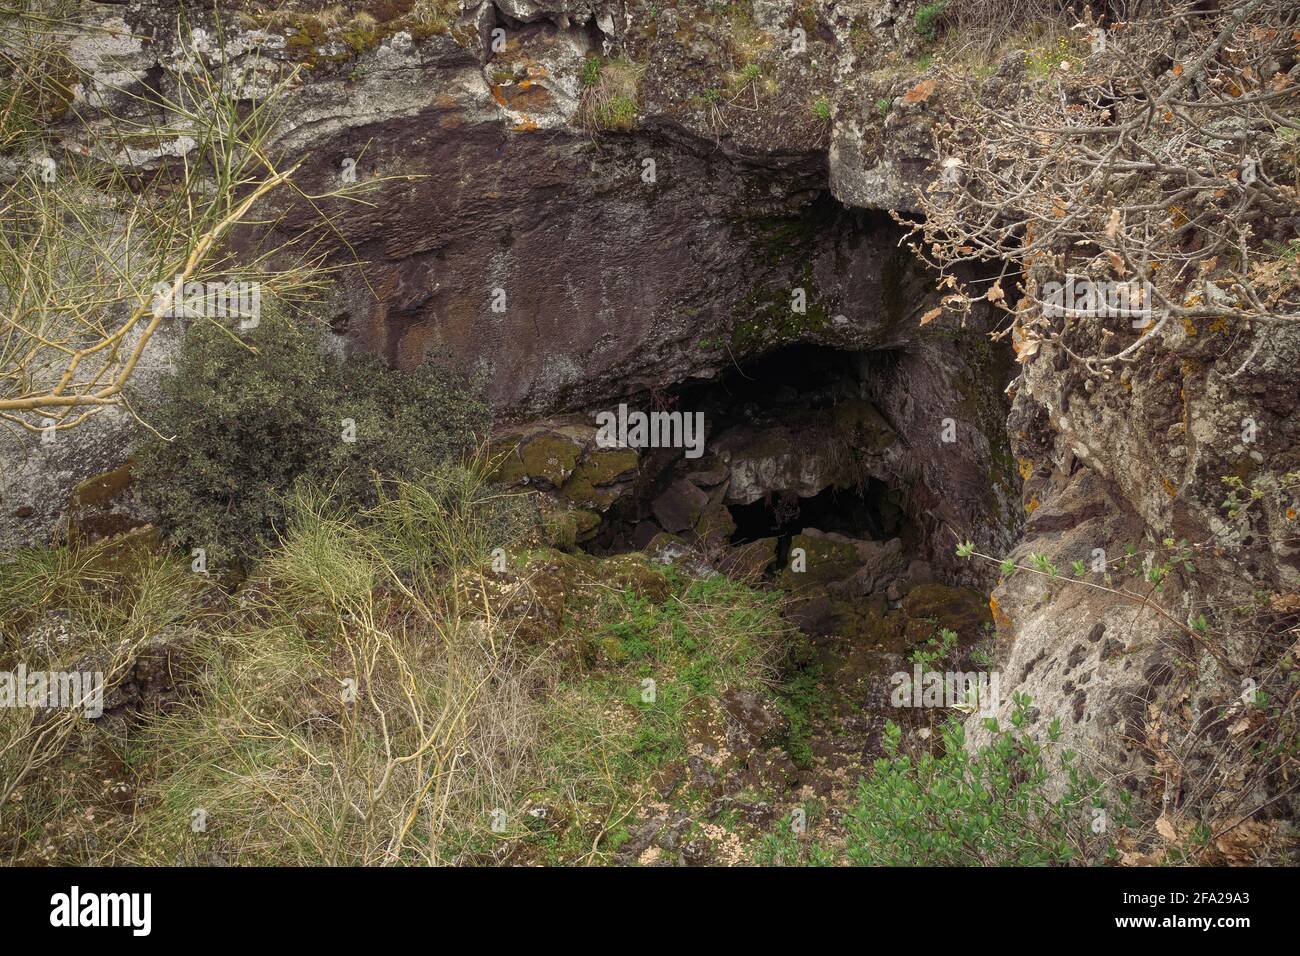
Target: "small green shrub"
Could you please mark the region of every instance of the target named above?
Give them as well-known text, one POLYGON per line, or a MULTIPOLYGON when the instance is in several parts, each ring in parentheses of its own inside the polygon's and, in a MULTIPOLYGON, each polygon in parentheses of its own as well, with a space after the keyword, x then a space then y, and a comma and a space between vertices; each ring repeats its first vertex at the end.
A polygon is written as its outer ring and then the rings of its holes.
POLYGON ((592 114, 594 120, 599 127, 606 129, 630 129, 634 124, 636 113, 636 104, 632 98, 625 96, 614 96, 604 103, 596 105, 593 109, 592 114))
POLYGON ((162 527, 178 547, 205 549, 209 566, 243 565, 275 544, 285 513, 285 497, 300 483, 323 487, 345 509, 361 509, 378 502, 385 481, 415 479, 459 457, 486 435, 490 413, 474 387, 441 369, 426 365, 411 373, 390 372, 370 355, 342 361, 325 353, 320 332, 299 326, 282 315, 264 313, 260 325, 242 342, 212 323, 197 324, 186 335, 174 374, 162 382, 157 400, 145 406, 145 419, 170 440, 147 442, 138 455, 136 472, 143 497, 159 514, 162 527))
POLYGON ((606 130, 628 130, 635 126, 637 115, 638 86, 645 67, 622 58, 604 61, 592 57, 585 62, 583 72, 583 93, 579 109, 580 119, 587 128, 606 130))
POLYGON ((831 107, 829 101, 826 97, 820 97, 812 104, 811 111, 816 118, 823 121, 829 121, 831 118, 831 107))
POLYGON ((938 0, 936 2, 925 4, 918 8, 914 17, 914 25, 917 32, 926 42, 932 42, 937 38, 939 24, 948 6, 948 0, 938 0))
POLYGON ((758 866, 793 866, 826 867, 836 865, 834 854, 826 847, 810 838, 811 831, 824 812, 818 801, 808 801, 801 804, 807 833, 796 832, 792 815, 780 818, 771 831, 763 835, 751 853, 749 862, 758 866))
POLYGON ((821 682, 822 668, 809 641, 801 639, 792 643, 788 650, 785 666, 786 677, 777 687, 777 705, 787 722, 786 748, 797 767, 804 768, 812 765, 813 757, 810 742, 816 721, 830 717, 830 705, 821 682))
POLYGON ((857 865, 1062 865, 1081 860, 1089 841, 1095 841, 1099 857, 1105 837, 1091 833, 1092 808, 1101 806, 1098 781, 1077 771, 1071 751, 1060 753, 1059 762, 1067 783, 1059 800, 1048 796, 1049 752, 1059 738, 1059 721, 1051 724, 1047 746, 1018 730, 1027 721, 1028 697, 1017 696, 1011 720, 1015 731, 999 728, 994 718, 985 721, 994 734, 992 742, 975 753, 967 751, 961 722, 953 719, 941 731, 942 753, 902 753, 900 728, 891 722, 884 733, 887 756, 876 761, 872 773, 860 783, 856 804, 846 821, 848 859, 857 865))
POLYGON ((929 639, 923 644, 916 646, 912 652, 910 659, 913 664, 918 665, 924 670, 935 669, 938 664, 950 660, 957 645, 958 635, 952 630, 944 628, 939 630, 937 635, 929 639))

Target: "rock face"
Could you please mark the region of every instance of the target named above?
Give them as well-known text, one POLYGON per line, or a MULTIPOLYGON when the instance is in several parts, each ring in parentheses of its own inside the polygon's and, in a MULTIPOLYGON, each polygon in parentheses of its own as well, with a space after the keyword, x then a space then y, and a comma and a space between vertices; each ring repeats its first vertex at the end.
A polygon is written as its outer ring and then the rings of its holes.
POLYGON ((1153 361, 1138 365, 1111 380, 1086 387, 1065 365, 1055 348, 1028 364, 1016 403, 1016 420, 1025 422, 1024 437, 1012 436, 1036 466, 1025 488, 1030 501, 1054 469, 1082 464, 1117 483, 1129 504, 1155 536, 1205 543, 1203 571, 1233 572, 1239 564, 1256 582, 1278 588, 1300 587, 1300 555, 1290 531, 1296 495, 1286 476, 1300 469, 1300 426, 1294 414, 1294 370, 1300 357, 1300 337, 1289 327, 1250 330, 1229 344, 1224 330, 1174 328, 1163 333, 1153 361), (1224 479, 1242 481, 1241 497, 1257 488, 1261 498, 1234 518, 1222 507, 1230 487, 1224 479))
MULTIPOLYGON (((1099 350, 1102 328, 1084 322, 1064 344, 1049 344, 1023 365, 1007 430, 1021 472, 1025 533, 1012 557, 1040 555, 1063 571, 1079 560, 1085 573, 1062 574, 1088 583, 1066 583, 1020 572, 993 591, 1000 642, 1006 653, 1003 685, 1029 692, 1042 714, 1060 717, 1066 744, 1092 756, 1118 785, 1138 789, 1137 753, 1154 760, 1150 736, 1182 719, 1200 728, 1241 706, 1242 686, 1264 670, 1256 610, 1262 595, 1283 606, 1300 583, 1300 557, 1295 546, 1296 480, 1300 467, 1294 393, 1300 338, 1287 324, 1230 330, 1217 323, 1171 323, 1156 334, 1143 359, 1106 378, 1084 379, 1062 349, 1086 355, 1099 350), (1164 568, 1157 588, 1149 575, 1164 568), (1196 640, 1202 628, 1212 639, 1196 640)), ((983 739, 978 720, 967 725, 975 740, 983 739)))
MULTIPOLYGON (((1166 353, 1086 388, 1052 347, 1026 363, 1007 428, 1024 481, 1025 531, 1011 557, 1023 566, 1041 559, 1059 570, 1055 578, 1019 570, 992 592, 1003 686, 1029 695, 1042 720, 1059 719, 1063 745, 1077 751, 1110 787, 1154 799, 1161 796, 1156 767, 1177 766, 1179 774, 1204 775, 1195 794, 1217 814, 1268 802, 1283 818, 1295 813, 1272 790, 1243 788, 1245 773, 1223 774, 1224 757, 1206 742, 1231 750, 1252 726, 1247 688, 1273 665, 1262 653, 1270 626, 1256 621, 1259 595, 1274 592, 1273 606, 1284 606, 1300 581, 1291 523, 1297 513, 1292 476, 1300 469, 1292 384, 1300 343, 1290 329, 1254 330, 1230 345, 1214 329, 1179 329, 1152 350, 1166 353), (1238 496, 1252 504, 1234 509, 1231 482, 1238 482, 1238 496), (1170 749, 1168 740, 1193 741, 1182 750, 1170 749)), ((980 717, 966 723, 972 747, 988 739, 980 717)), ((1245 768, 1249 758, 1244 749, 1229 761, 1245 768)), ((1012 706, 1005 698, 998 715, 1005 723, 1012 706)))
MULTIPOLYGON (((495 116, 476 122, 464 105, 438 106, 409 119, 363 128, 313 143, 313 155, 346 157, 371 140, 374 169, 423 178, 383 186, 374 208, 349 215, 344 233, 366 266, 366 284, 358 281, 342 294, 336 325, 352 347, 381 353, 399 369, 434 360, 487 371, 492 401, 507 417, 521 418, 605 402, 642 389, 711 378, 726 364, 777 342, 808 341, 854 348, 897 346, 906 340, 902 315, 883 309, 887 283, 915 284, 893 252, 893 231, 865 229, 857 217, 810 204, 816 178, 784 165, 747 169, 708 155, 699 143, 633 139, 604 142, 599 150, 582 136, 509 130, 495 116), (655 162, 655 183, 642 182, 644 160, 655 162), (446 170, 464 170, 449 181, 446 170)), ((337 164, 325 159, 304 171, 307 182, 325 182, 337 164)))
POLYGON ((855 78, 851 95, 840 96, 829 151, 829 181, 834 196, 848 206, 916 212, 915 191, 930 181, 934 158, 929 136, 933 114, 927 104, 925 79, 904 90, 896 78, 881 80, 868 76, 855 78))
MULTIPOLYGON (((400 32, 357 56, 349 72, 316 69, 285 107, 281 147, 306 161, 297 178, 310 192, 337 185, 345 159, 354 159, 357 178, 379 183, 367 205, 325 206, 365 271, 346 280, 333 323, 351 346, 381 353, 397 368, 437 360, 488 370, 492 400, 506 415, 520 418, 593 404, 641 388, 711 377, 725 364, 779 342, 808 341, 853 348, 897 346, 911 338, 899 303, 918 304, 928 286, 910 260, 896 254, 897 230, 844 209, 826 199, 826 157, 817 138, 798 135, 811 116, 804 104, 794 125, 767 122, 749 147, 726 146, 696 122, 689 76, 710 65, 709 52, 661 34, 653 41, 621 26, 609 8, 567 3, 482 4, 449 31, 413 42, 400 32), (579 125, 585 57, 593 54, 609 20, 630 51, 643 55, 641 110, 635 131, 594 137, 579 125), (706 58, 693 70, 679 61, 687 55, 706 58), (500 45, 482 40, 502 30, 500 45)), ((290 213, 279 231, 247 240, 278 246, 308 223, 306 209, 290 213)), ((705 26, 674 10, 684 34, 707 36, 705 26)), ((289 42, 269 57, 286 69, 299 49, 289 42)), ((785 114, 775 103, 756 112, 772 120, 785 114)), ((758 29, 753 42, 764 49, 777 41, 758 29)))
MULTIPOLYGON (((1023 566, 991 592, 1005 723, 1012 691, 1032 696, 1038 730, 1057 717, 1066 743, 1103 769, 1115 786, 1137 789, 1154 715, 1185 705, 1195 721, 1225 705, 1251 662, 1246 648, 1215 661, 1189 632, 1189 622, 1246 599, 1231 582, 1282 591, 1300 588, 1300 546, 1294 533, 1300 421, 1294 413, 1300 334, 1286 326, 1237 329, 1170 325, 1160 333, 1160 358, 1085 384, 1059 347, 1047 343, 1014 374, 1006 353, 986 338, 994 320, 977 308, 961 328, 946 317, 918 326, 938 301, 932 276, 904 249, 889 211, 908 213, 935 170, 930 131, 949 94, 904 60, 914 54, 913 5, 900 2, 653 4, 621 0, 522 0, 436 5, 436 17, 398 0, 380 5, 295 3, 287 13, 232 1, 226 47, 251 99, 297 69, 276 140, 307 194, 330 190, 348 169, 373 186, 364 203, 323 203, 336 228, 323 246, 346 270, 327 312, 339 349, 376 352, 398 369, 433 361, 482 372, 502 426, 494 447, 500 479, 545 493, 553 537, 567 548, 642 548, 709 573, 714 566, 818 591, 797 612, 807 633, 851 644, 843 660, 869 645, 893 667, 924 634, 883 624, 901 605, 912 622, 938 620, 973 641, 985 626, 982 603, 949 584, 992 584, 989 567, 952 558, 958 539, 1023 566), (706 415, 705 455, 692 461, 676 450, 599 447, 593 415, 620 402, 706 415), (862 505, 873 487, 888 489, 895 527, 832 529, 824 514, 779 518, 830 495, 832 517, 862 505), (1140 601, 1117 592, 1185 546, 1194 554, 1140 601), (742 530, 751 508, 771 509, 770 527, 742 530), (789 566, 794 547, 812 556, 808 578, 789 566), (1188 670, 1202 671, 1201 697, 1186 702, 1188 670), (838 354, 852 370, 824 365, 810 347, 838 354), (600 97, 622 97, 619 114, 592 111, 600 97), (783 365, 814 370, 795 384, 782 378, 783 365), (1224 508, 1233 482, 1246 507, 1224 508)), ((125 530, 141 517, 113 476, 128 456, 133 424, 115 410, 54 441, 0 432, 0 547, 125 530)), ((91 75, 77 96, 90 114, 103 102, 149 120, 151 90, 170 91, 196 54, 215 61, 215 23, 196 12, 198 33, 177 37, 175 2, 103 4, 104 34, 75 40, 73 56, 91 75)), ((240 233, 249 250, 278 249, 307 229, 317 210, 289 204, 275 229, 240 233)), ((702 721, 747 726, 752 750, 771 720, 743 701, 702 721)), ((139 388, 166 369, 179 329, 155 337, 139 373, 139 388)), ((985 87, 1006 90, 1025 79, 1010 56, 985 87)), ((124 157, 156 169, 170 145, 124 157)), ((989 739, 980 714, 966 727, 972 747, 989 739)), ((1086 328, 1068 345, 1082 355, 1097 345, 1086 328)), ((81 133, 70 119, 60 132, 74 149, 81 133)))
POLYGON ((777 492, 790 492, 808 498, 831 486, 847 486, 854 480, 848 449, 857 455, 863 471, 883 472, 884 464, 899 440, 895 432, 874 407, 861 399, 837 403, 832 414, 804 411, 780 418, 767 428, 741 424, 725 430, 711 443, 715 454, 731 466, 727 502, 746 505, 777 492))
MULTIPOLYGON (((1166 701, 1178 664, 1191 656, 1190 640, 1165 615, 1168 607, 1178 614, 1179 590, 1172 586, 1147 608, 1095 586, 1106 582, 1105 574, 1089 573, 1078 584, 1069 570, 1075 560, 1093 568, 1098 547, 1117 558, 1110 583, 1121 588, 1142 563, 1135 558, 1127 569, 1120 563, 1127 545, 1137 551, 1145 542, 1145 527, 1116 486, 1086 468, 1067 478, 1059 478, 1048 503, 1038 508, 1027 522, 1024 536, 1009 557, 1026 566, 1038 554, 1062 572, 1057 577, 1020 570, 995 589, 990 602, 998 632, 1001 685, 1032 698, 1030 731, 1041 733, 1052 719, 1058 719, 1066 745, 1084 755, 1094 767, 1100 765, 1122 785, 1135 790, 1141 771, 1148 706, 1166 701)), ((966 727, 973 746, 990 739, 981 715, 972 715, 966 727)), ((1005 726, 1012 708, 1009 689, 995 714, 1005 726)))
MULTIPOLYGON (((327 15, 310 2, 277 13, 252 3, 222 23, 226 49, 242 95, 253 99, 295 69, 300 74, 282 107, 277 147, 288 161, 303 160, 296 180, 307 194, 337 187, 346 168, 375 186, 366 203, 321 204, 334 221, 334 262, 365 262, 345 275, 327 314, 342 348, 378 352, 399 369, 434 361, 483 371, 500 420, 521 422, 715 378, 736 364, 796 342, 896 355, 898 374, 877 377, 875 402, 891 427, 908 436, 895 468, 936 523, 956 522, 983 540, 1006 535, 1015 517, 950 483, 995 484, 984 457, 1000 414, 973 424, 939 460, 930 446, 944 416, 968 399, 953 386, 979 380, 962 347, 936 336, 918 336, 916 320, 936 299, 930 277, 898 244, 899 229, 883 216, 845 207, 831 196, 826 150, 834 125, 821 108, 865 41, 893 48, 892 15, 872 5, 849 5, 837 17, 776 2, 731 11, 563 0, 514 0, 466 5, 443 4, 433 20, 403 2, 327 15), (597 56, 612 72, 631 62, 633 121, 626 130, 593 130, 582 105, 591 92, 586 63, 597 56)), ((148 121, 152 86, 167 91, 198 56, 217 62, 217 24, 196 11, 189 36, 177 36, 174 3, 126 3, 100 12, 109 40, 78 47, 89 78, 81 93, 88 116, 101 104, 148 121)), ((2 539, 11 543, 49 539, 75 482, 110 470, 126 458, 126 423, 105 417, 69 438, 57 462, 25 435, 5 455, 2 539)), ((316 219, 316 209, 290 206, 275 231, 246 230, 237 241, 259 250, 280 248, 316 219)), ((145 359, 163 368, 180 330, 164 330, 145 359)), ((123 157, 148 169, 163 162, 161 150, 123 157)), ((69 120, 68 142, 81 134, 69 120)))

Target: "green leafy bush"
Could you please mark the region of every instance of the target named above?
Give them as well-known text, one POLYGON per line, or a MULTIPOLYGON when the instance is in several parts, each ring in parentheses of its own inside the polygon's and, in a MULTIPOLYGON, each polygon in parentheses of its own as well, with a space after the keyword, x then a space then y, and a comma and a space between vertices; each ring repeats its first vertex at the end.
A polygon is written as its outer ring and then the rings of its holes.
POLYGON ((362 356, 343 361, 325 353, 320 332, 297 325, 282 315, 264 313, 260 325, 241 341, 213 323, 199 323, 187 333, 174 373, 162 382, 157 399, 145 407, 144 418, 168 440, 152 440, 138 453, 136 474, 144 499, 158 512, 162 526, 176 546, 205 549, 210 567, 244 563, 273 545, 284 518, 286 497, 300 482, 319 486, 346 509, 374 505, 385 480, 414 480, 463 455, 486 436, 490 413, 475 387, 445 371, 429 365, 409 374, 389 371, 374 357, 362 356))
POLYGON ((629 130, 635 126, 637 114, 638 86, 645 67, 623 58, 605 61, 593 58, 586 61, 583 74, 583 91, 579 112, 582 123, 589 128, 605 130, 629 130))
MULTIPOLYGON (((808 832, 800 833, 795 830, 793 816, 784 816, 777 820, 772 830, 762 836, 751 852, 749 862, 758 866, 790 866, 827 867, 836 865, 835 855, 830 849, 820 843, 808 838, 808 832)), ((799 806, 803 810, 805 827, 812 830, 824 814, 824 809, 818 801, 807 801, 799 806)))
POLYGON ((984 722, 994 734, 992 742, 975 753, 967 751, 961 722, 953 719, 941 731, 942 753, 902 753, 900 728, 891 722, 885 730, 887 756, 876 761, 873 772, 860 783, 856 804, 847 819, 846 856, 858 865, 1061 865, 1080 861, 1086 852, 1103 850, 1105 836, 1093 833, 1094 808, 1102 809, 1097 780, 1079 773, 1069 750, 1058 755, 1066 786, 1058 800, 1048 796, 1049 753, 1059 738, 1059 721, 1052 721, 1046 746, 1021 731, 1030 699, 1018 694, 1011 719, 1014 730, 999 728, 994 718, 984 722))
POLYGON ((914 17, 914 23, 917 33, 929 43, 937 39, 939 22, 946 11, 948 6, 948 0, 937 0, 937 2, 925 4, 918 8, 914 17))
POLYGON ((607 129, 629 129, 633 127, 636 115, 636 105, 634 100, 627 96, 612 96, 607 101, 593 107, 593 118, 599 127, 607 129))

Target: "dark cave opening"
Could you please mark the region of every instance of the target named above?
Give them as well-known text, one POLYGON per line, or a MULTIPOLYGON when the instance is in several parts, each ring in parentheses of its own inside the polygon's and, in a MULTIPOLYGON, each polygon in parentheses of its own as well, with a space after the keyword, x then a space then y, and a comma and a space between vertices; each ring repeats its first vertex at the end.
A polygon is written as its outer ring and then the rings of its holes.
POLYGON ((861 393, 865 374, 872 364, 876 354, 841 350, 812 344, 795 344, 776 349, 743 363, 730 365, 715 380, 679 389, 674 400, 678 405, 705 409, 713 432, 736 420, 770 417, 784 409, 822 409, 831 407, 838 401, 861 393))
MULTIPOLYGON (((778 555, 784 556, 794 536, 810 530, 862 541, 901 539, 906 552, 919 556, 926 549, 924 532, 910 519, 908 495, 894 483, 882 450, 899 439, 870 399, 872 376, 880 377, 896 358, 891 351, 855 351, 808 344, 792 344, 727 368, 710 381, 689 384, 655 397, 655 407, 704 415, 706 436, 703 456, 687 460, 681 450, 658 449, 644 453, 636 491, 610 509, 602 526, 584 544, 588 550, 604 554, 643 549, 663 531, 702 545, 709 552, 775 538, 778 555)), ((649 399, 628 402, 649 407, 649 399)))
POLYGON ((881 480, 872 477, 861 490, 850 488, 827 488, 809 497, 801 497, 791 492, 779 492, 748 504, 732 504, 729 509, 737 528, 730 538, 732 544, 743 544, 773 536, 784 538, 810 528, 861 538, 880 540, 902 536, 906 530, 907 520, 897 493, 881 480))

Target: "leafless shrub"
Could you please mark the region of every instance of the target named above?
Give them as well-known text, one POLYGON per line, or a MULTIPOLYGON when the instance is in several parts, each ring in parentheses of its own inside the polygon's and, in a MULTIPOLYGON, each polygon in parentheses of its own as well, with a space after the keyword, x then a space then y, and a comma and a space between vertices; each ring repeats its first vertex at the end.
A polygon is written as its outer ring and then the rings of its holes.
POLYGON ((1296 8, 1276 0, 1237 0, 1209 10, 1184 2, 1164 4, 1164 15, 1108 31, 1098 27, 1076 60, 1063 60, 1046 81, 1029 87, 1003 78, 988 86, 947 67, 937 81, 954 92, 958 106, 934 137, 942 173, 919 200, 925 219, 915 226, 916 250, 944 272, 945 307, 961 310, 983 297, 1009 310, 1017 353, 1026 362, 1044 339, 1065 344, 1071 329, 1104 320, 1101 345, 1083 355, 1064 344, 1065 352, 1091 375, 1108 377, 1154 344, 1169 324, 1271 322, 1300 319, 1295 248, 1270 246, 1275 225, 1293 213, 1297 198, 1296 134, 1300 131, 1300 85, 1295 52, 1296 8), (1084 308, 1052 297, 1067 280, 1081 288, 1132 291, 1123 305, 1092 301, 1084 308), (966 263, 1001 260, 1002 274, 980 293, 955 275, 966 263))
POLYGON ((119 90, 145 118, 117 116, 97 102, 93 117, 70 91, 84 80, 63 52, 70 37, 93 28, 57 3, 26 2, 0 10, 0 72, 8 81, 0 98, 0 146, 10 148, 18 170, 0 189, 0 420, 32 431, 69 429, 105 407, 122 403, 122 392, 160 324, 192 297, 188 290, 216 281, 256 283, 262 294, 292 298, 318 289, 323 280, 317 261, 305 256, 297 265, 281 257, 273 267, 268 255, 238 260, 222 242, 272 191, 291 183, 297 165, 281 168, 268 151, 280 98, 293 76, 285 76, 266 93, 251 89, 247 72, 195 50, 185 51, 186 68, 176 71, 176 90, 144 98, 119 90), (56 119, 76 120, 70 137, 55 138, 44 124, 56 119))

